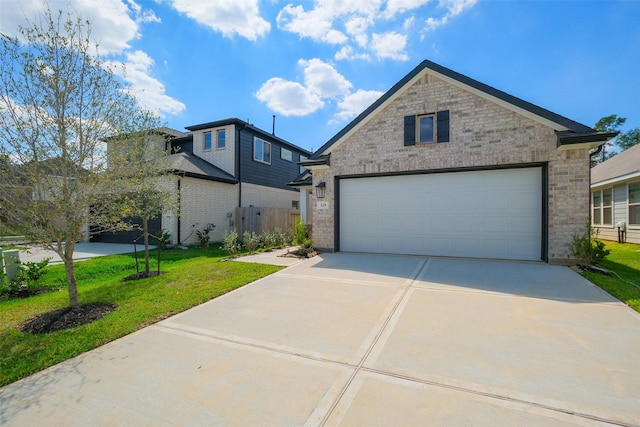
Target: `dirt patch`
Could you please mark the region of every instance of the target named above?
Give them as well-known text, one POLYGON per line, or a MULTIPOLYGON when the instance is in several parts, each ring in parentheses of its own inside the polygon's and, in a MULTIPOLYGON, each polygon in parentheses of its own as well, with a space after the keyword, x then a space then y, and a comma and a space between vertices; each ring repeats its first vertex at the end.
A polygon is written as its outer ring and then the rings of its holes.
POLYGON ((143 272, 135 273, 128 276, 122 279, 122 281, 126 282, 127 281, 131 281, 158 276, 160 274, 165 274, 164 272, 150 271, 149 273, 143 272))
POLYGON ((43 334, 76 327, 93 322, 116 310, 117 305, 108 303, 95 303, 91 304, 85 304, 75 308, 68 307, 52 311, 38 315, 26 321, 22 326, 20 330, 25 333, 43 334))

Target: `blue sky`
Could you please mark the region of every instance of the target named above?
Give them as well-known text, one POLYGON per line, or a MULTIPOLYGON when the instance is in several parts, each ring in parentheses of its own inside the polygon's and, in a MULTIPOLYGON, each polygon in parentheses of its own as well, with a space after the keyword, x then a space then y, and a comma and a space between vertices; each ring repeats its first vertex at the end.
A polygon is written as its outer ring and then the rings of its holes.
MULTIPOLYGON (((52 10, 71 8, 90 20, 104 60, 126 63, 126 78, 142 103, 158 112, 169 127, 184 131, 183 127, 231 117, 247 120, 266 131, 271 131, 273 113, 276 117, 276 135, 307 149, 317 149, 425 58, 571 119, 592 126, 602 116, 614 113, 627 118, 626 130, 640 125, 640 1, 486 1, 464 0, 318 0, 314 1, 270 0, 50 0, 52 10)), ((0 31, 15 35, 17 26, 42 11, 41 0, 0 0, 0 31)))

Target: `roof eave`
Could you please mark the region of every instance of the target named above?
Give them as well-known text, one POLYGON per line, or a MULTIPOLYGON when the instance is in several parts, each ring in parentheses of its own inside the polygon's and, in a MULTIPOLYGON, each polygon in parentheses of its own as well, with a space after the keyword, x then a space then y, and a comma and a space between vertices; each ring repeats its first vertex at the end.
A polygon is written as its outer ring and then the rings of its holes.
POLYGON ((619 132, 590 132, 586 133, 564 132, 556 132, 557 136, 557 149, 562 150, 584 149, 585 148, 592 149, 604 144, 619 134, 619 132))

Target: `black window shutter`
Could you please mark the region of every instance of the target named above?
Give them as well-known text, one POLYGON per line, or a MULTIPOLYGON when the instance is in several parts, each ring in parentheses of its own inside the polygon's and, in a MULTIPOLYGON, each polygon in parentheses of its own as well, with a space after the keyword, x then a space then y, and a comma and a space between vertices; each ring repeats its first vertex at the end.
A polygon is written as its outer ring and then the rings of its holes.
POLYGON ((449 110, 446 110, 437 112, 437 143, 445 142, 449 142, 449 110))
POLYGON ((413 116, 404 116, 404 146, 411 146, 415 145, 416 137, 415 125, 416 117, 412 115, 413 116))

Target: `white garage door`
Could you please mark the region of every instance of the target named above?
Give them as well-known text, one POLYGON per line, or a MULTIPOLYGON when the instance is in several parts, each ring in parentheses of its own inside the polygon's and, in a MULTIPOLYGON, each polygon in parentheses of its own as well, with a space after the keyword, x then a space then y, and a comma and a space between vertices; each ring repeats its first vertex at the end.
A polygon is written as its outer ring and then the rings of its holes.
POLYGON ((517 169, 346 179, 340 180, 339 231, 340 251, 505 259, 540 260, 542 235, 542 168, 517 169))

